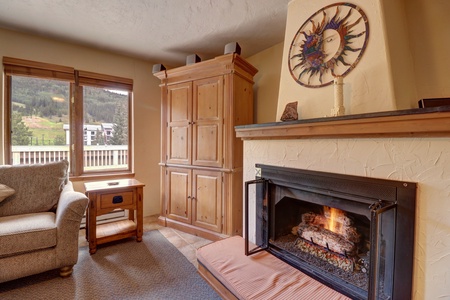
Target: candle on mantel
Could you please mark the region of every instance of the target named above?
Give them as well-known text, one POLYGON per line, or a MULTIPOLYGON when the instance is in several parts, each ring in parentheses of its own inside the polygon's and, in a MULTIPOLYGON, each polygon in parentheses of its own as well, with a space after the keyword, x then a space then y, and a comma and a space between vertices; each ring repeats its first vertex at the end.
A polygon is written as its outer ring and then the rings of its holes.
POLYGON ((341 76, 336 76, 334 79, 334 107, 332 110, 332 116, 340 116, 345 114, 345 109, 343 103, 344 98, 343 95, 343 77, 341 76))

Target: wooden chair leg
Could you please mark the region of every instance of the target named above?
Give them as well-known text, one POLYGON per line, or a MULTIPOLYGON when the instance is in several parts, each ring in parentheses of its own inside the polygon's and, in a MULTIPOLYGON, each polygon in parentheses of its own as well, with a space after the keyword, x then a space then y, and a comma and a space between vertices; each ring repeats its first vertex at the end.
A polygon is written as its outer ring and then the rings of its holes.
POLYGON ((73 264, 72 266, 68 266, 60 268, 60 276, 63 277, 63 278, 68 277, 72 274, 73 270, 73 264))

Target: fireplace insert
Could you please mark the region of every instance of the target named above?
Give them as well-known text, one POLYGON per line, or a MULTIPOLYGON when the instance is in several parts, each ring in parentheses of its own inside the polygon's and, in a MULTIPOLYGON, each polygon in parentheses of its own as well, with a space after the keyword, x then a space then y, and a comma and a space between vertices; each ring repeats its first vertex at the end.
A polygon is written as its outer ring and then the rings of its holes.
POLYGON ((246 256, 261 251, 267 251, 324 284, 354 299, 411 299, 414 244, 414 233, 416 190, 416 183, 338 174, 257 164, 256 168, 259 172, 255 180, 246 182, 245 187, 246 216, 245 221, 246 256), (249 187, 255 186, 255 204, 250 207, 249 196, 249 187))

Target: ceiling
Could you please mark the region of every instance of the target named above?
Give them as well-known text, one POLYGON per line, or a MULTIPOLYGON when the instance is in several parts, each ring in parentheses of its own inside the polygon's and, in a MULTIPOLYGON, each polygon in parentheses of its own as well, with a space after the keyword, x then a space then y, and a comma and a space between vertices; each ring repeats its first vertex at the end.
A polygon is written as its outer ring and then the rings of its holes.
POLYGON ((238 42, 242 49, 241 53, 245 58, 283 41, 286 22, 288 0, 138 0, 0 0, 0 27, 43 36, 96 48, 173 66, 185 64, 187 54, 197 54, 204 60, 223 54, 224 46, 230 42, 238 42))

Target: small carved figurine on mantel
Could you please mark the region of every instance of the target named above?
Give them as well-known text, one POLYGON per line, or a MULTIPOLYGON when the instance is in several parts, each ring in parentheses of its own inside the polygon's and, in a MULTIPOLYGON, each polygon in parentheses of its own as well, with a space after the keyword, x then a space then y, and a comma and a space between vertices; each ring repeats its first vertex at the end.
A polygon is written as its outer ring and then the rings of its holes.
POLYGON ((287 121, 298 120, 298 115, 297 108, 298 102, 296 101, 297 102, 292 102, 287 104, 283 113, 280 119, 282 121, 287 121))

